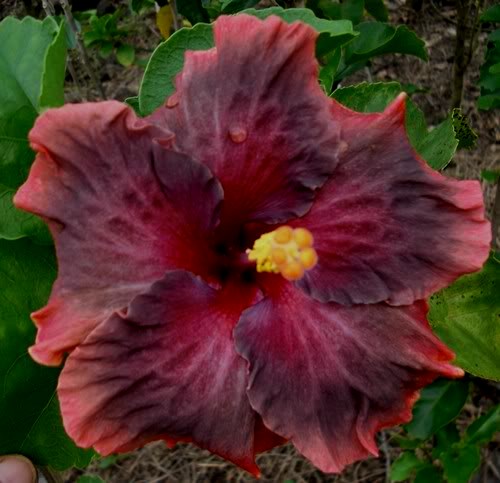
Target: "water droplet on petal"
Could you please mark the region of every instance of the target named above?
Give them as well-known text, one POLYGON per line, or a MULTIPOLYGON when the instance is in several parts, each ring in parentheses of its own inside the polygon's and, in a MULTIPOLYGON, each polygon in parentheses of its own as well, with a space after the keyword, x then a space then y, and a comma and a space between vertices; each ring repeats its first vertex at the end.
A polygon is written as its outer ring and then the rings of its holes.
POLYGON ((234 127, 229 129, 229 135, 232 141, 236 143, 240 143, 244 142, 247 138, 247 130, 241 127, 234 127))
POLYGON ((174 93, 173 95, 168 98, 166 102, 166 106, 169 108, 172 108, 178 105, 179 103, 179 97, 177 93, 174 93))
POLYGON ((339 155, 343 155, 347 150, 349 146, 348 147, 348 143, 342 140, 341 140, 339 144, 339 155))

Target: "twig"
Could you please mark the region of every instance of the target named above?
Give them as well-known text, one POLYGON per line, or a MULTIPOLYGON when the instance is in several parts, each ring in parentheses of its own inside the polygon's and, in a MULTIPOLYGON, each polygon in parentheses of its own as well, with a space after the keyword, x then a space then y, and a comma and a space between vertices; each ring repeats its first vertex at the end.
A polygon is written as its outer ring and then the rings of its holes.
POLYGON ((105 101, 106 96, 102 85, 91 66, 85 47, 81 39, 80 33, 77 26, 74 18, 71 11, 71 7, 67 0, 59 0, 65 15, 67 21, 70 28, 75 36, 78 50, 79 50, 82 60, 82 62, 88 74, 99 93, 101 98, 105 101))
POLYGON ((391 459, 388 445, 387 440, 386 432, 385 431, 381 431, 380 433, 381 447, 383 454, 384 452, 385 462, 385 479, 386 483, 390 483, 391 479, 390 477, 391 459))
POLYGON ((40 473, 42 473, 43 477, 46 479, 47 483, 63 483, 63 481, 61 475, 48 467, 38 467, 40 473))
POLYGON ((170 7, 172 11, 173 22, 173 26, 175 32, 176 31, 180 29, 180 28, 177 5, 176 4, 176 0, 171 0, 170 3, 170 7))
POLYGON ((42 0, 42 6, 47 16, 54 16, 55 14, 55 9, 51 1, 52 0, 42 0))
POLYGON ((493 210, 492 221, 492 247, 494 250, 498 248, 497 240, 498 236, 498 231, 500 224, 500 177, 496 184, 496 191, 493 210))

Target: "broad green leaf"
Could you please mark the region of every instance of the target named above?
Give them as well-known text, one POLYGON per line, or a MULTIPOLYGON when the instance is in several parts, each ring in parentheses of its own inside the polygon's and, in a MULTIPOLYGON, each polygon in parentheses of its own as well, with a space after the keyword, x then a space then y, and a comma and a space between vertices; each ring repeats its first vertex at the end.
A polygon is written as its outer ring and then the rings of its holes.
POLYGON ((439 470, 431 464, 429 463, 417 470, 413 483, 445 483, 444 479, 441 475, 439 470))
POLYGON ((500 380, 500 255, 491 255, 488 261, 480 272, 464 276, 449 287, 432 296, 430 300, 431 309, 428 318, 435 333, 457 354, 455 363, 467 371, 477 376, 489 379, 500 380))
POLYGON ((481 462, 481 456, 479 447, 475 445, 467 445, 463 446, 456 444, 450 448, 448 452, 442 453, 440 458, 444 469, 444 474, 448 483, 468 483, 472 476, 479 467, 481 462))
POLYGON ((223 14, 233 14, 242 11, 242 10, 254 7, 261 0, 223 0, 221 6, 221 10, 223 14))
POLYGON ((392 482, 396 482, 403 481, 409 479, 412 474, 419 468, 426 464, 420 459, 412 452, 403 452, 392 464, 390 473, 390 477, 392 482))
POLYGON ((388 19, 388 11, 385 5, 384 0, 365 0, 365 8, 368 13, 377 20, 381 22, 386 22, 388 19))
POLYGON ((491 94, 481 95, 478 100, 478 108, 482 110, 488 110, 493 109, 500 108, 500 92, 497 96, 497 94, 491 94))
POLYGON ((419 447, 423 444, 423 441, 418 439, 414 439, 409 437, 398 436, 394 436, 391 441, 394 441, 396 445, 403 449, 415 449, 419 447))
POLYGON ((428 57, 424 41, 419 38, 415 33, 403 25, 397 27, 393 27, 387 24, 379 22, 362 22, 354 28, 361 34, 346 46, 346 64, 350 64, 384 54, 397 53, 412 55, 426 61, 428 57))
POLYGON ((60 470, 76 465, 83 466, 89 462, 93 452, 78 449, 65 433, 62 424, 55 392, 59 369, 43 367, 32 360, 27 351, 28 347, 33 344, 35 336, 35 327, 30 318, 30 313, 44 305, 47 299, 55 274, 55 264, 53 248, 34 245, 27 238, 16 241, 0 240, 0 354, 0 454, 18 453, 26 456, 38 465, 48 465, 60 470))
POLYGON ((0 111, 0 172, 1 202, 4 209, 0 218, 0 238, 14 239, 32 235, 40 230, 34 228, 41 223, 33 218, 31 222, 27 220, 32 215, 20 214, 12 205, 6 206, 12 198, 12 194, 26 178, 35 153, 29 147, 27 136, 39 112, 47 107, 61 105, 63 101, 63 87, 65 67, 66 41, 63 21, 59 27, 52 18, 46 18, 43 22, 27 17, 20 21, 8 16, 0 24, 0 111))
POLYGON ((447 165, 458 148, 459 142, 456 138, 452 119, 449 117, 439 124, 424 137, 416 141, 414 146, 417 151, 428 163, 433 169, 443 169, 447 165))
POLYGON ((177 3, 178 13, 187 19, 193 25, 204 22, 208 23, 210 19, 206 10, 202 5, 202 0, 183 0, 177 3))
POLYGON ((51 238, 45 223, 38 218, 18 209, 13 206, 12 199, 16 190, 4 186, 0 184, 0 233, 2 238, 9 240, 15 240, 27 236, 39 243, 44 244, 51 244, 51 238))
POLYGON ((482 170, 481 173, 481 178, 490 183, 496 183, 500 177, 500 170, 482 170))
POLYGON ((458 143, 457 149, 471 149, 475 147, 477 140, 478 136, 471 126, 467 118, 462 114, 460 109, 456 108, 452 110, 451 117, 455 134, 455 138, 457 139, 458 143))
POLYGON ((353 28, 352 22, 348 20, 329 20, 317 18, 312 10, 301 8, 284 9, 280 7, 273 7, 260 10, 252 9, 245 10, 240 13, 250 14, 262 19, 264 19, 272 15, 278 16, 288 23, 299 21, 306 23, 315 29, 319 34, 316 47, 316 53, 319 58, 325 55, 355 38, 358 34, 353 28))
POLYGON ((62 106, 64 103, 64 85, 66 66, 67 40, 65 22, 61 22, 58 28, 54 34, 54 39, 46 51, 43 68, 42 82, 39 99, 39 112, 46 108, 62 106))
POLYGON ((448 451, 451 446, 456 443, 460 440, 460 435, 457 428, 456 423, 453 421, 437 431, 435 435, 435 441, 434 446, 432 450, 432 455, 433 459, 439 459, 440 455, 444 452, 448 451))
POLYGON ((326 93, 329 94, 332 90, 335 77, 340 61, 342 52, 340 47, 332 52, 323 57, 323 64, 320 69, 319 75, 319 79, 320 83, 323 87, 326 93))
POLYGON ((81 475, 76 481, 76 483, 107 483, 101 477, 94 475, 81 475))
POLYGON ((135 13, 140 13, 143 9, 152 8, 153 8, 155 3, 154 0, 130 0, 129 5, 130 5, 130 9, 135 13))
POLYGON ((483 12, 480 18, 481 22, 500 22, 500 5, 493 5, 483 12))
POLYGON ((151 57, 142 80, 139 92, 139 107, 142 115, 148 115, 164 103, 166 98, 174 92, 174 83, 175 75, 181 71, 184 64, 184 55, 187 50, 205 50, 213 47, 213 35, 211 25, 199 23, 192 28, 183 28, 179 30, 156 48, 151 57))
MULTIPOLYGON (((427 129, 423 112, 408 98, 405 124, 410 142, 415 149, 433 169, 442 169, 448 164, 456 150, 458 143, 450 117, 429 132, 427 129)), ((402 90, 401 84, 394 82, 386 83, 365 83, 338 89, 332 93, 332 97, 348 107, 359 112, 382 112, 388 105, 402 90)))
POLYGON ((477 419, 467 428, 464 439, 467 444, 484 444, 490 442, 495 434, 495 433, 500 432, 500 405, 497 405, 488 411, 488 412, 477 419))
POLYGON ((456 418, 462 409, 467 399, 469 389, 467 381, 457 380, 439 379, 422 390, 420 396, 413 409, 413 419, 406 425, 406 429, 412 437, 424 440, 430 437, 440 429, 456 418))
POLYGON ((140 114, 139 103, 139 98, 138 96, 134 96, 125 99, 124 102, 131 107, 135 111, 137 115, 142 115, 140 114))
POLYGON ((126 67, 130 66, 134 62, 135 56, 135 50, 133 46, 126 44, 120 44, 116 50, 116 57, 119 63, 126 67))
POLYGON ((120 455, 115 454, 111 454, 111 455, 99 458, 98 462, 97 463, 100 469, 106 469, 114 465, 120 459, 120 455))
POLYGON ((104 58, 105 58, 109 57, 112 53, 114 49, 114 45, 113 42, 109 41, 102 41, 101 43, 100 41, 99 51, 99 55, 104 58))

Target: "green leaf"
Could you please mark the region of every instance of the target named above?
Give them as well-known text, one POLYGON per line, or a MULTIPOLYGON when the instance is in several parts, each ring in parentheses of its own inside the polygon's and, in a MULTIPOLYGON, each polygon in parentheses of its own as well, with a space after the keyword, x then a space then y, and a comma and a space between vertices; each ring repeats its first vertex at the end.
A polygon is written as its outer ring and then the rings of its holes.
POLYGON ((481 173, 481 178, 490 183, 496 183, 500 177, 500 170, 482 170, 481 173))
POLYGON ((107 483, 101 477, 94 475, 81 475, 76 481, 76 483, 107 483))
POLYGON ((390 477, 392 482, 396 482, 403 481, 409 479, 412 474, 419 468, 426 463, 421 460, 412 452, 403 452, 392 464, 391 468, 390 477))
POLYGON ((456 138, 452 119, 449 117, 442 122, 429 132, 426 136, 421 138, 415 142, 414 146, 421 156, 427 161, 429 165, 435 169, 443 169, 449 163, 460 142, 456 138))
POLYGON ((436 467, 429 463, 422 467, 417 470, 413 483, 444 483, 445 481, 436 467))
POLYGON ((27 239, 15 241, 0 240, 0 345, 1 349, 0 366, 0 454, 18 453, 24 455, 39 465, 49 465, 56 469, 61 470, 74 466, 85 466, 89 462, 93 452, 77 448, 65 432, 62 425, 57 399, 54 394, 60 369, 44 367, 35 363, 27 352, 27 348, 32 345, 35 337, 35 327, 30 318, 30 313, 44 305, 47 299, 55 274, 55 262, 53 248, 34 245, 27 239))
POLYGON ((481 110, 488 110, 493 109, 500 108, 500 92, 498 95, 494 94, 489 94, 480 96, 478 100, 478 108, 481 110))
POLYGON ((273 7, 260 10, 252 9, 245 10, 241 13, 253 15, 259 18, 264 19, 272 15, 278 16, 288 23, 297 21, 301 21, 313 27, 319 34, 316 47, 316 54, 319 58, 323 56, 355 38, 358 34, 353 28, 352 22, 348 20, 329 20, 317 18, 312 10, 301 8, 284 9, 280 7, 273 7))
POLYGON ((385 22, 388 21, 388 11, 385 5, 384 0, 365 0, 365 8, 368 13, 377 20, 381 22, 385 22))
POLYGON ((9 240, 15 240, 26 236, 30 237, 38 243, 47 245, 52 243, 51 237, 45 223, 38 218, 18 209, 13 206, 12 199, 17 190, 0 185, 0 237, 9 240))
POLYGON ((176 74, 182 70, 186 50, 205 50, 213 47, 213 37, 211 25, 203 24, 198 24, 191 28, 182 28, 176 32, 164 42, 159 45, 153 53, 146 69, 139 91, 139 105, 142 115, 149 115, 158 107, 164 103, 166 98, 174 92, 174 79, 176 74))
POLYGON ((407 437, 399 436, 394 436, 392 439, 400 448, 405 449, 415 449, 419 447, 423 444, 422 440, 415 439, 407 437))
POLYGON ((493 5, 485 11, 482 14, 480 18, 481 22, 500 22, 500 5, 493 5))
POLYGON ((500 380, 500 296, 500 254, 496 257, 492 254, 481 271, 471 275, 464 276, 449 287, 432 296, 430 300, 431 309, 428 316, 429 322, 436 333, 455 353, 457 357, 455 363, 467 371, 477 376, 489 379, 500 380))
POLYGON ((125 67, 129 67, 134 62, 135 56, 135 49, 133 46, 126 44, 120 44, 116 50, 116 57, 119 63, 125 67))
POLYGON ((412 55, 424 60, 428 60, 428 55, 425 46, 425 42, 418 37, 415 33, 403 25, 397 27, 393 27, 387 24, 378 22, 362 22, 354 28, 361 34, 346 46, 346 64, 350 64, 371 58, 377 56, 387 54, 398 53, 412 55))
POLYGON ((61 22, 54 34, 54 41, 49 45, 45 55, 43 67, 42 82, 39 100, 39 112, 50 107, 58 107, 64 105, 64 85, 66 66, 67 40, 65 22, 61 22))
POLYGON ((223 14, 233 14, 241 11, 255 6, 261 0, 222 0, 221 10, 223 14))
POLYGON ((468 483, 472 476, 479 467, 481 462, 481 456, 479 447, 475 445, 467 445, 463 446, 455 444, 450 448, 448 452, 442 453, 440 458, 442 462, 444 473, 448 483, 468 483))
POLYGON ((210 19, 209 18, 207 11, 203 8, 201 0, 184 0, 177 3, 178 12, 187 19, 193 26, 197 23, 203 22, 208 23, 210 19))
POLYGON ((497 405, 489 410, 488 412, 477 419, 467 428, 464 439, 467 444, 483 444, 491 441, 496 433, 500 431, 500 405, 497 405))
POLYGON ((100 469, 106 469, 114 465, 119 460, 120 456, 121 455, 111 454, 111 455, 99 458, 98 463, 98 465, 100 469))
MULTIPOLYGON (((154 0, 131 0, 129 6, 130 4, 130 9, 135 13, 141 13, 142 10, 150 8, 153 8, 155 3, 154 0)), ((182 3, 184 2, 180 2, 178 3, 182 3)))
POLYGON ((452 110, 451 117, 455 134, 455 138, 458 140, 458 144, 457 149, 471 149, 475 147, 477 140, 478 136, 471 126, 467 118, 462 114, 460 109, 456 108, 452 110))
POLYGON ((324 65, 321 66, 319 74, 319 79, 320 83, 323 87, 326 93, 329 94, 332 90, 335 77, 340 61, 342 52, 340 48, 339 48, 326 55, 323 59, 324 65))
POLYGON ((113 42, 109 41, 102 41, 101 43, 100 41, 99 51, 99 55, 104 58, 105 58, 109 57, 112 53, 114 48, 114 46, 113 42))
POLYGON ((462 380, 457 380, 439 379, 422 390, 420 396, 413 409, 413 419, 405 426, 410 436, 424 440, 428 438, 457 417, 465 403, 468 396, 469 387, 467 382, 462 380))
POLYGON ((139 105, 139 98, 138 96, 135 96, 124 99, 126 100, 123 101, 132 108, 136 113, 136 114, 140 116, 141 115, 139 105))
MULTIPOLYGON (((415 149, 427 162, 433 169, 443 169, 452 158, 459 143, 456 138, 451 118, 447 119, 429 132, 427 129, 423 112, 408 98, 405 124, 410 142, 415 149)), ((338 89, 332 93, 332 97, 348 107, 359 112, 382 112, 389 104, 402 90, 401 84, 394 82, 386 83, 365 83, 338 89)))
POLYGON ((433 459, 439 459, 440 455, 444 452, 448 451, 451 446, 456 443, 460 440, 460 436, 455 422, 453 421, 447 425, 437 431, 435 435, 435 442, 434 446, 432 450, 432 455, 433 459))
POLYGON ((7 206, 12 198, 12 193, 25 181, 35 153, 29 147, 27 136, 38 114, 47 107, 61 105, 63 101, 63 87, 65 68, 66 40, 63 21, 60 26, 51 18, 47 18, 42 22, 26 16, 22 21, 7 16, 0 24, 0 111, 0 172, 1 202, 4 209, 0 223, 0 238, 14 239, 39 233, 40 222, 33 217, 29 222, 31 215, 21 214, 11 205, 7 206))

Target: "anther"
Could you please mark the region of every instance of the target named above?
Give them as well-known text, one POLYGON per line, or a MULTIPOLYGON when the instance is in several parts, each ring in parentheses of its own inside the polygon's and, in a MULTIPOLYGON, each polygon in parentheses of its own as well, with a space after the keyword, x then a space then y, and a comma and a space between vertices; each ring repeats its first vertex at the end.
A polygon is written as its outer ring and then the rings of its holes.
POLYGON ((298 280, 302 278, 304 274, 304 269, 302 265, 298 262, 292 262, 285 266, 281 272, 281 274, 285 279, 290 281, 294 281, 298 280))
POLYGON ((306 270, 310 270, 317 264, 318 258, 316 251, 312 246, 314 242, 314 238, 310 231, 304 228, 298 228, 294 229, 286 225, 280 227, 273 231, 266 233, 256 240, 252 249, 247 250, 248 260, 256 262, 256 271, 261 272, 280 273, 286 280, 293 281, 298 280, 304 276, 306 270))
POLYGON ((305 248, 313 246, 314 240, 313 236, 309 230, 302 228, 296 228, 293 233, 294 239, 297 244, 300 248, 305 248))
POLYGON ((283 226, 274 231, 274 241, 275 241, 280 244, 285 244, 291 241, 293 235, 293 231, 291 227, 287 226, 283 226))

